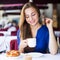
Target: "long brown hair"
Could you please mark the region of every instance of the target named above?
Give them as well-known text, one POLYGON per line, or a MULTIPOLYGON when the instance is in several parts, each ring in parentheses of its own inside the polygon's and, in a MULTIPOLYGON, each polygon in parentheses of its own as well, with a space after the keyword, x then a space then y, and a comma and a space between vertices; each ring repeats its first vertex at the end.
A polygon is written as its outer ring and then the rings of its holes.
POLYGON ((21 11, 20 21, 19 23, 20 33, 20 37, 21 35, 22 39, 31 38, 32 36, 31 29, 28 23, 26 22, 25 17, 25 9, 32 7, 35 8, 36 12, 37 11, 39 18, 40 16, 40 11, 39 10, 34 3, 30 2, 29 2, 27 3, 23 6, 23 7, 21 11))

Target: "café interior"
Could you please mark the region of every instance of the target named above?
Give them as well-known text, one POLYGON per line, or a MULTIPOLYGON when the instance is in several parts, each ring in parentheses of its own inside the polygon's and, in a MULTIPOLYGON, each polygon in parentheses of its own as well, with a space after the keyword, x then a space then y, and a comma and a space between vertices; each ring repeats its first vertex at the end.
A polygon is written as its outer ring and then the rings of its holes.
MULTIPOLYGON (((6 44, 8 48, 7 47, 7 52, 8 50, 17 49, 15 46, 16 45, 17 36, 17 32, 19 28, 18 23, 20 19, 20 13, 23 5, 27 2, 31 2, 35 3, 40 10, 41 14, 41 18, 45 17, 44 16, 52 19, 53 21, 53 25, 54 33, 56 37, 59 48, 59 51, 58 51, 60 54, 60 5, 59 0, 44 0, 46 1, 42 0, 1 0, 0 5, 0 37, 1 41, 0 39, 1 43, 0 44, 5 40, 6 40, 6 44), (15 23, 15 27, 12 27, 12 29, 7 28, 11 25, 11 22, 14 22, 15 23), (13 45, 14 43, 15 45, 13 45), (12 46, 14 47, 11 47, 12 46)), ((5 47, 5 44, 3 44, 3 47, 5 47)), ((44 23, 44 21, 42 20, 43 25, 44 23)), ((1 47, 0 49, 1 51, 1 47)))

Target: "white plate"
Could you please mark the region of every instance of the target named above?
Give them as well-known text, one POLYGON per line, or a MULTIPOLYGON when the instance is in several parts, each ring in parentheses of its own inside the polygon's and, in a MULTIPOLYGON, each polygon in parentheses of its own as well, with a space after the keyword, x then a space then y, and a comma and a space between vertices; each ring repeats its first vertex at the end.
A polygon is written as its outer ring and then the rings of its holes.
POLYGON ((33 57, 40 57, 44 55, 41 53, 35 52, 32 52, 28 53, 22 54, 23 56, 26 55, 31 55, 33 57))

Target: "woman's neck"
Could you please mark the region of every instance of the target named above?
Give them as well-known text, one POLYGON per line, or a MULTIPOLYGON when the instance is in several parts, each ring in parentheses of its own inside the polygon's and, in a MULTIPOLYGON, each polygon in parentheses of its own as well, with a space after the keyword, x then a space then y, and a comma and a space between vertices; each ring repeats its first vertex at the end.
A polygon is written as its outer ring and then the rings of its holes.
POLYGON ((34 26, 30 26, 31 28, 32 36, 35 37, 36 37, 37 33, 37 31, 41 26, 42 25, 38 24, 34 26))
POLYGON ((31 30, 35 30, 40 28, 41 26, 41 24, 37 23, 39 24, 33 25, 35 26, 30 26, 31 28, 31 30))

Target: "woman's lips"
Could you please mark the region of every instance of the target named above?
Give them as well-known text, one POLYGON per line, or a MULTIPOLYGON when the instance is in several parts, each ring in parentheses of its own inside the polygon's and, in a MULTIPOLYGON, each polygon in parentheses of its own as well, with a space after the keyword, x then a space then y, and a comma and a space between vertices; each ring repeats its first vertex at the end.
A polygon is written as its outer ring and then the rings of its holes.
POLYGON ((30 23, 34 23, 36 21, 30 21, 30 23))

